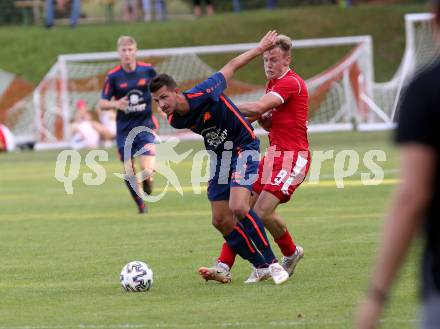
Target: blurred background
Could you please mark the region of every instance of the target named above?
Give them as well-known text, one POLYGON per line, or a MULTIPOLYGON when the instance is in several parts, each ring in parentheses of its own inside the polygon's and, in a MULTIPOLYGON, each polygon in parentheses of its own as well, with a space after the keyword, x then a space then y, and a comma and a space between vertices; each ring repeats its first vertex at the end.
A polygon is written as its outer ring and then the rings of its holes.
MULTIPOLYGON (((358 36, 371 36, 371 42, 358 57, 356 66, 350 69, 350 80, 366 75, 368 95, 392 124, 399 82, 395 79, 402 73, 402 61, 409 32, 405 30, 405 14, 426 12, 429 8, 423 0, 375 0, 222 0, 200 1, 201 5, 191 0, 0 0, 0 38, 4 46, 0 51, 0 124, 10 130, 20 148, 33 148, 36 143, 65 142, 72 138, 71 124, 75 119, 77 102, 85 100, 94 120, 99 120, 96 105, 105 72, 118 63, 117 58, 109 59, 85 57, 80 61, 65 62, 62 55, 114 52, 116 39, 122 34, 131 35, 138 41, 138 48, 144 50, 256 42, 268 30, 274 28, 296 40, 358 36), (393 88, 381 84, 393 81, 393 88)), ((315 87, 320 93, 311 100, 312 114, 320 114, 310 118, 310 122, 319 124, 332 122, 348 124, 355 120, 362 124, 367 119, 340 114, 340 109, 356 106, 350 99, 358 100, 361 86, 357 82, 352 85, 352 91, 345 90, 341 99, 341 89, 345 88, 341 76, 336 75, 321 87, 315 87)), ((163 54, 162 58, 147 56, 140 59, 157 65, 158 70, 186 77, 181 82, 188 87, 218 69, 238 51, 226 52, 212 52, 179 59, 163 54)), ((356 43, 335 46, 331 44, 321 48, 294 46, 294 69, 306 79, 311 79, 341 64, 354 48, 356 43)), ((255 61, 237 74, 237 84, 228 91, 234 94, 245 94, 233 100, 238 101, 252 100, 263 92, 265 78, 259 61, 255 61)), ((429 34, 426 29, 420 29, 415 39, 423 41, 423 36, 429 34)), ((369 121, 383 121, 380 114, 369 111, 374 117, 368 117, 369 121)), ((162 133, 170 133, 166 120, 162 119, 162 133)), ((358 105, 356 112, 363 111, 358 105)), ((420 24, 414 23, 414 30, 420 24)))
MULTIPOLYGON (((390 194, 399 180, 398 152, 391 142, 395 105, 404 82, 437 51, 432 42, 432 17, 418 14, 429 11, 426 1, 288 0, 216 0, 197 8, 191 0, 138 1, 134 0, 0 0, 0 250, 0 296, 0 328, 20 329, 173 328, 297 328, 330 329, 352 328, 354 307, 366 288, 372 259, 376 253, 382 217, 390 194), (161 202, 153 205, 148 216, 139 218, 121 180, 113 174, 123 171, 110 131, 114 128, 114 117, 103 117, 96 105, 106 72, 118 64, 116 41, 120 35, 131 35, 137 40, 140 58, 155 65, 159 72, 172 72, 186 88, 206 77, 240 52, 233 45, 256 42, 270 29, 276 29, 294 39, 292 67, 307 80, 310 93, 310 123, 327 131, 310 135, 311 150, 332 155, 332 160, 314 161, 319 168, 319 184, 304 182, 292 201, 281 209, 281 213, 307 250, 307 258, 284 288, 276 289, 270 284, 248 287, 242 283, 249 273, 249 266, 241 261, 234 270, 234 281, 231 286, 205 284, 197 278, 196 268, 211 263, 222 240, 209 224, 211 213, 204 195, 194 194, 192 187, 192 156, 173 166, 185 192, 183 197, 172 188, 161 202), (145 260, 155 271, 155 286, 148 295, 129 296, 121 293, 118 281, 121 266, 134 259, 145 260), (68 160, 62 165, 60 149, 85 149, 74 152, 81 164, 72 183, 75 195, 68 195, 56 174, 58 163, 67 175, 75 171, 68 160), (336 188, 336 157, 348 150, 357 152, 359 159, 342 158, 344 166, 356 160, 360 167, 345 178, 345 188, 336 188), (370 150, 381 150, 387 158, 376 165, 383 169, 384 177, 380 183, 361 181, 371 171, 363 161, 370 150), (108 161, 98 161, 94 167, 86 163, 90 148, 108 148, 108 161), (101 164, 105 169, 106 181, 98 186, 86 184, 85 177, 95 177, 101 164), (359 123, 384 125, 386 131, 362 132, 359 123), (213 47, 208 54, 190 48, 202 46, 213 47), (232 45, 227 52, 220 51, 217 45, 232 45), (152 50, 165 49, 152 57, 152 50), (51 145, 59 149, 42 151, 51 145)), ((417 323, 417 248, 401 275, 383 321, 383 328, 410 329, 417 323)), ((236 73, 227 91, 234 96, 258 97, 264 90, 266 80, 260 58, 236 73)), ((191 140, 178 144, 177 153, 203 149, 202 142, 191 140)), ((164 177, 156 174, 155 182, 158 192, 169 183, 164 177)), ((162 118, 159 134, 174 133, 162 118)), ((267 138, 262 136, 262 150, 267 144, 267 138)))

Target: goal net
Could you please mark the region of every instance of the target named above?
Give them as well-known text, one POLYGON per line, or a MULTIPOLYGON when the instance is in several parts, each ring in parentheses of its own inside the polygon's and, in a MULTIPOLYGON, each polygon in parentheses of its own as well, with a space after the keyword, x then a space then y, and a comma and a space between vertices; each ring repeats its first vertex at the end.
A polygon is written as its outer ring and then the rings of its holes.
MULTIPOLYGON (((295 40, 293 52, 294 65, 298 51, 314 51, 327 56, 329 48, 344 48, 345 55, 336 60, 328 69, 306 80, 310 96, 309 131, 359 130, 388 129, 394 126, 398 101, 402 90, 411 75, 431 62, 435 56, 433 18, 431 14, 410 14, 405 16, 406 36, 406 50, 401 64, 393 79, 385 83, 374 83, 372 45, 371 38, 367 36, 299 40, 295 40)), ((17 137, 24 136, 28 139, 32 135, 37 148, 56 147, 69 147, 71 122, 75 111, 74 104, 80 99, 86 100, 92 110, 100 98, 101 89, 106 73, 120 62, 116 52, 82 54, 60 55, 57 62, 50 70, 35 90, 32 96, 15 104, 8 112, 7 125, 17 137)), ((241 44, 175 48, 138 51, 139 59, 154 64, 158 72, 167 73, 175 77, 183 90, 192 86, 208 77, 230 58, 256 45, 257 44, 241 44), (216 66, 206 60, 206 56, 221 57, 216 66)), ((230 83, 226 92, 236 103, 254 101, 264 94, 265 82, 263 78, 258 84, 235 80, 230 83)), ((160 129, 159 134, 163 136, 171 135, 184 137, 195 136, 187 132, 178 131, 170 127, 166 119, 159 116, 160 129)))
POLYGON ((436 36, 436 29, 434 25, 434 15, 429 13, 422 13, 420 14, 409 14, 405 15, 405 27, 406 43, 404 55, 400 65, 393 78, 387 82, 374 84, 373 95, 374 101, 377 107, 382 109, 389 119, 392 125, 396 121, 398 114, 398 105, 404 89, 407 84, 413 76, 437 60, 439 56, 439 49, 435 42, 436 36))
MULTIPOLYGON (((333 47, 350 46, 351 50, 346 54, 344 58, 325 71, 307 80, 310 97, 309 131, 349 130, 360 124, 367 124, 381 119, 367 104, 363 98, 371 99, 373 92, 372 45, 370 36, 321 39, 299 40, 294 41, 294 50, 304 48, 333 47)), ((33 97, 36 137, 39 147, 69 147, 71 121, 74 115, 74 104, 80 99, 86 100, 92 109, 97 104, 106 73, 119 63, 117 52, 62 55, 35 90, 33 97)), ((250 49, 256 45, 252 43, 227 45, 146 50, 138 50, 138 58, 153 64, 158 72, 173 75, 183 91, 204 80, 216 71, 201 58, 207 55, 214 55, 230 58, 241 52, 250 49)), ((226 92, 236 103, 255 101, 265 93, 265 81, 255 84, 232 79, 226 92)), ((159 134, 162 136, 177 135, 184 138, 193 135, 186 132, 173 129, 163 117, 157 116, 160 126, 159 134)))

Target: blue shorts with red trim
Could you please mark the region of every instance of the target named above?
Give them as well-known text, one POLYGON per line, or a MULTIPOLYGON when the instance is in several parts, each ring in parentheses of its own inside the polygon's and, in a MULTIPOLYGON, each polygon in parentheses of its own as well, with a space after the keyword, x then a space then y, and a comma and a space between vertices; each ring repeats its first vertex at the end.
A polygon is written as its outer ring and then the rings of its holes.
POLYGON ((211 153, 211 178, 208 183, 208 199, 211 201, 220 201, 229 200, 231 187, 244 187, 252 191, 252 185, 258 178, 259 154, 259 140, 254 141, 239 150, 235 149, 230 151, 224 151, 221 153, 211 153))
POLYGON ((129 141, 128 147, 132 146, 128 151, 126 157, 124 154, 125 143, 127 139, 127 135, 117 135, 117 144, 119 156, 121 161, 129 160, 135 156, 143 155, 156 156, 155 141, 155 136, 151 133, 146 131, 142 131, 136 135, 133 141, 129 141))

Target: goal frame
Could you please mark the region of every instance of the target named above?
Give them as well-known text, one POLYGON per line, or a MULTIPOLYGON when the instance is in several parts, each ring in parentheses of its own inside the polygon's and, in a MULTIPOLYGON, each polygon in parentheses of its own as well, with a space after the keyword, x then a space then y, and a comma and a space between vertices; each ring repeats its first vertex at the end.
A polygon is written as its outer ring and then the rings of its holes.
MULTIPOLYGON (((63 123, 63 141, 37 143, 36 147, 40 149, 47 148, 59 148, 68 147, 69 125, 69 92, 68 87, 69 73, 67 67, 70 62, 119 61, 119 56, 116 51, 106 52, 71 54, 65 54, 59 55, 56 63, 35 90, 33 96, 37 129, 39 133, 44 127, 41 121, 42 101, 40 91, 46 80, 58 70, 60 79, 60 100, 61 106, 60 113, 63 123)), ((355 61, 360 52, 364 52, 366 59, 366 68, 363 72, 365 88, 361 98, 372 111, 381 113, 380 109, 374 107, 368 100, 372 100, 374 80, 372 41, 371 36, 366 35, 362 36, 355 36, 311 39, 295 40, 293 49, 326 47, 333 46, 351 46, 358 47, 347 56, 342 64, 335 67, 306 81, 308 85, 316 85, 333 74, 344 74, 344 69, 355 61)), ((228 53, 239 53, 254 48, 259 43, 242 43, 238 44, 232 44, 190 47, 169 48, 142 50, 138 50, 136 55, 140 58, 192 54, 198 55, 228 53)), ((309 132, 342 131, 360 129, 369 124, 359 124, 356 120, 355 110, 356 104, 351 100, 347 106, 352 112, 352 121, 344 123, 315 124, 309 127, 309 132)), ((344 88, 348 88, 347 95, 351 93, 349 83, 344 80, 344 88)), ((263 130, 257 129, 257 133, 263 130)))

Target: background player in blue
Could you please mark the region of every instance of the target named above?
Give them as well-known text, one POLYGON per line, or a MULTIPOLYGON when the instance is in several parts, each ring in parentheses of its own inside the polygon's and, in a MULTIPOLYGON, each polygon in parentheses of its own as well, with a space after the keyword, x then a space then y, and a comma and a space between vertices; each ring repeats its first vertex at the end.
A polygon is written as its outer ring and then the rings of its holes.
MULTIPOLYGON (((137 45, 135 39, 129 36, 121 36, 117 42, 117 48, 121 64, 108 72, 102 92, 102 98, 99 103, 99 107, 103 110, 117 110, 116 122, 117 126, 116 140, 120 158, 123 162, 126 178, 125 182, 130 193, 137 205, 139 213, 145 213, 148 209, 139 192, 141 184, 145 193, 151 194, 155 161, 155 151, 154 136, 151 132, 145 131, 135 134, 129 152, 124 152, 124 146, 131 131, 138 127, 146 127, 152 130, 157 129, 157 122, 152 114, 151 97, 148 86, 152 78, 156 76, 156 72, 152 65, 138 61, 136 57, 137 45), (140 164, 143 176, 142 183, 137 181, 133 158, 135 154, 139 156, 140 164)), ((127 141, 131 143, 131 138, 127 141)))
MULTIPOLYGON (((180 92, 173 78, 164 74, 159 75, 152 80, 150 86, 153 98, 161 110, 168 115, 168 120, 173 127, 180 129, 188 129, 203 136, 206 149, 211 152, 211 177, 208 187, 208 197, 211 202, 213 224, 222 234, 229 246, 241 256, 251 262, 255 268, 261 268, 268 267, 275 283, 279 284, 285 282, 290 275, 279 264, 272 251, 260 218, 250 209, 249 202, 253 180, 249 179, 252 175, 256 176, 259 160, 259 141, 255 135, 251 124, 242 116, 237 108, 223 92, 235 71, 274 45, 277 32, 269 31, 261 40, 258 46, 242 54, 228 62, 221 70, 193 88, 185 92, 180 92)), ((230 281, 230 276, 224 275, 220 281, 225 283, 230 281)), ((200 268, 198 272, 210 269, 200 268)), ((229 273, 226 268, 224 272, 229 273)))

